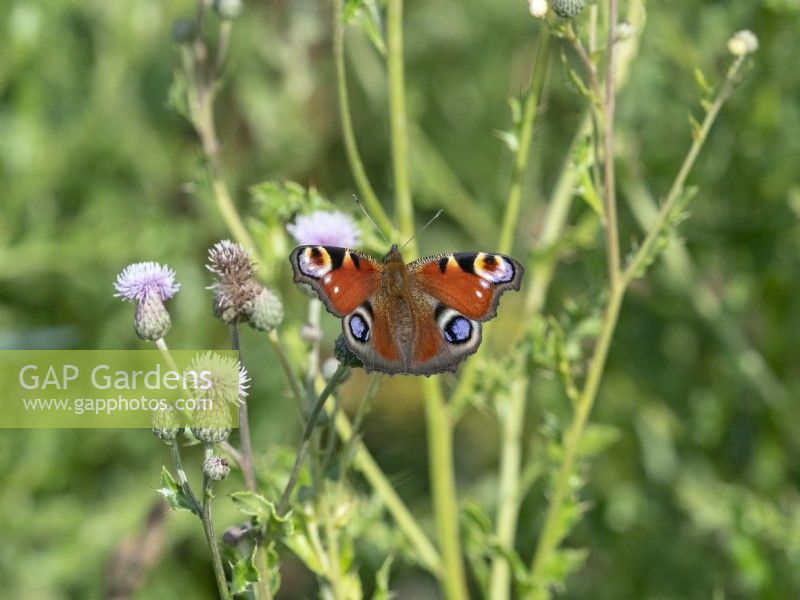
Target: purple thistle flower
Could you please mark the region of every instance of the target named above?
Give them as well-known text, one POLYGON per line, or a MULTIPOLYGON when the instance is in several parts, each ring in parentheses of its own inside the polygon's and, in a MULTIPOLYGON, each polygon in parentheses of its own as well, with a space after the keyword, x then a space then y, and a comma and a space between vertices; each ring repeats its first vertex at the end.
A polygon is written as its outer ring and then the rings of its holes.
POLYGON ((307 215, 301 215, 296 218, 294 223, 287 225, 287 231, 302 245, 322 245, 349 248, 357 246, 360 239, 360 233, 353 219, 347 214, 340 212, 317 211, 307 215))
POLYGON ((162 302, 172 297, 179 290, 180 284, 175 282, 175 272, 168 267, 154 262, 141 262, 129 265, 118 275, 114 286, 116 291, 114 295, 128 301, 142 302, 148 296, 155 293, 162 302))

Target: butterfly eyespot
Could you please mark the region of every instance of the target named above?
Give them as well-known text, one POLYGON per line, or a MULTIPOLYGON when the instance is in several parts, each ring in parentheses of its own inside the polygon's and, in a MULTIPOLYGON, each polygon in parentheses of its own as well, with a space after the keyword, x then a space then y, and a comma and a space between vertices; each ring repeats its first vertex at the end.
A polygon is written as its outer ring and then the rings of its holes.
POLYGON ((358 342, 366 343, 370 338, 370 328, 366 320, 360 314, 354 314, 349 318, 348 326, 351 334, 358 342))
POLYGON ((479 253, 475 258, 473 266, 474 272, 482 278, 496 284, 511 282, 515 276, 515 269, 513 263, 502 256, 482 253, 479 253))
POLYGON ((459 344, 467 342, 472 336, 473 327, 469 320, 462 316, 458 315, 451 318, 445 325, 443 329, 445 339, 450 343, 455 344, 459 344))

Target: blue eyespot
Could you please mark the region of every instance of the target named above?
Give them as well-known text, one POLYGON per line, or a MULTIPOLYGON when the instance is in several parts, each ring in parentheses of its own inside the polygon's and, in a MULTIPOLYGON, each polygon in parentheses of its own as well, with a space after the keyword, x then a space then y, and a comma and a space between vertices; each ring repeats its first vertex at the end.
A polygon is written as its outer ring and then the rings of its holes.
POLYGON ((446 323, 444 327, 444 337, 449 343, 458 344, 467 342, 472 337, 472 325, 469 320, 462 316, 455 316, 446 323))
POLYGON ((363 343, 368 341, 370 337, 370 329, 366 321, 358 314, 354 314, 349 320, 349 327, 351 333, 355 339, 363 343))

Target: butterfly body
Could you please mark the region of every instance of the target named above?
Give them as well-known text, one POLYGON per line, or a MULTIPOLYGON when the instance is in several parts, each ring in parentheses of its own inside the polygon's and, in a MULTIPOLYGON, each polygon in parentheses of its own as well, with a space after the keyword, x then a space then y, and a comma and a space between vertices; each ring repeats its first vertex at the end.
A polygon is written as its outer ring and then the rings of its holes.
POLYGON ((438 255, 406 264, 395 245, 381 262, 353 250, 323 246, 299 246, 290 256, 296 282, 311 286, 325 304, 329 312, 342 319, 342 330, 348 346, 362 361, 366 370, 395 374, 429 375, 446 371, 454 371, 460 362, 477 350, 481 340, 481 323, 495 316, 500 294, 508 289, 519 289, 524 268, 515 260, 501 255, 482 253, 465 253, 438 255))

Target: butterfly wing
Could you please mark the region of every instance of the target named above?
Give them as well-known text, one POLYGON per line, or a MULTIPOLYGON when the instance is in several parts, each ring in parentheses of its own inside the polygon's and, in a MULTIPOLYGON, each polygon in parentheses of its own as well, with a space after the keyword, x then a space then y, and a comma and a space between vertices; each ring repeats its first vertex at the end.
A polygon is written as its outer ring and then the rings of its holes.
POLYGON ((318 295, 325 305, 328 311, 338 317, 345 317, 366 301, 375 291, 379 282, 382 265, 365 255, 349 249, 328 246, 311 245, 295 247, 289 258, 294 272, 294 282, 309 285, 318 295))
POLYGON ((483 322, 495 317, 500 295, 510 289, 519 290, 524 269, 520 263, 512 258, 504 255, 479 252, 477 253, 456 253, 419 259, 410 265, 410 269, 420 290, 432 296, 445 306, 453 309, 468 319, 483 322))

